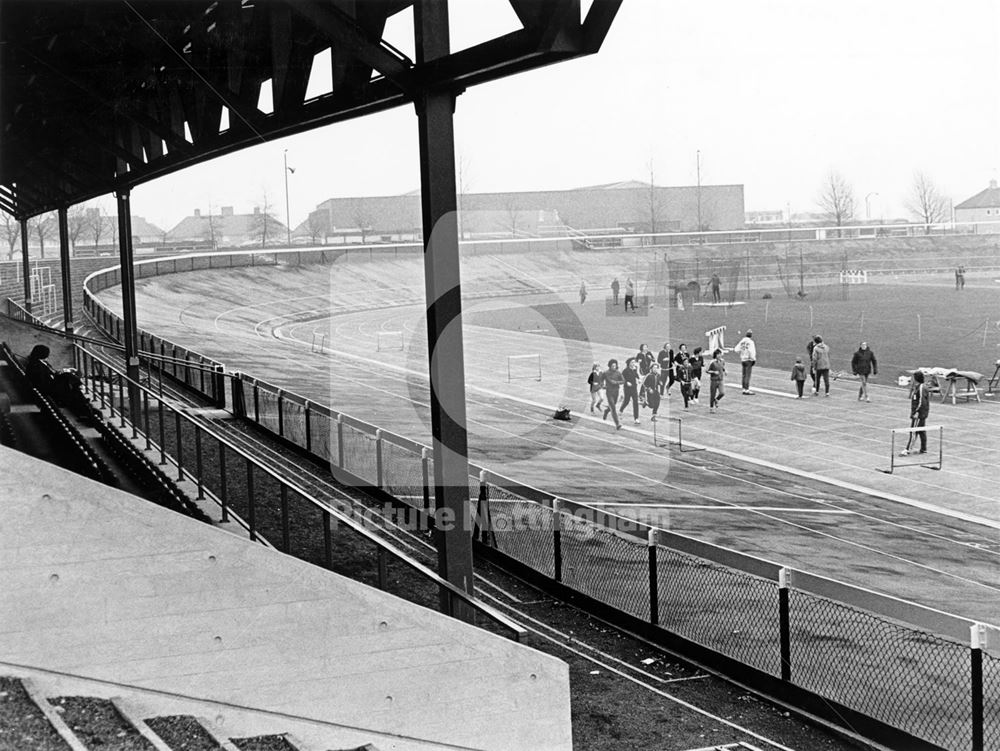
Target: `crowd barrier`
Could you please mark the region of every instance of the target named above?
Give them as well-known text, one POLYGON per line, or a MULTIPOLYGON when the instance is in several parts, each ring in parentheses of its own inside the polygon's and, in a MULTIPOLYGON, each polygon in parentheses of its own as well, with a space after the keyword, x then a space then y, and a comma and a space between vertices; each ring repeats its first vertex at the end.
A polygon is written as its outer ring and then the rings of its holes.
MULTIPOLYGON (((977 750, 1000 747, 1000 629, 652 527, 547 493, 470 464, 469 495, 478 553, 506 563, 544 588, 584 604, 588 609, 721 670, 762 690, 893 748, 977 750)), ((432 453, 426 446, 243 374, 232 374, 234 410, 268 432, 336 469, 338 473, 430 516, 434 513, 432 453)), ((114 331, 116 317, 89 294, 117 282, 115 270, 97 274, 104 286, 87 287, 91 308, 114 331)), ((229 266, 279 263, 282 252, 228 259, 229 266)), ((181 257, 150 264, 174 264, 177 271, 211 267, 212 260, 181 257)))

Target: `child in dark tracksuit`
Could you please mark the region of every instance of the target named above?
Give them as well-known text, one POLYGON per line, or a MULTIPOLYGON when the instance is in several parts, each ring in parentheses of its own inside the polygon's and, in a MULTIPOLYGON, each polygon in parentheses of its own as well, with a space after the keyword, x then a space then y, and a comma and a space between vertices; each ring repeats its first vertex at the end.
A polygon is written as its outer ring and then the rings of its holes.
POLYGON ((684 403, 684 408, 688 409, 689 402, 692 398, 692 388, 691 367, 689 359, 685 359, 675 364, 675 379, 680 385, 680 390, 684 403))
POLYGON ((795 382, 797 393, 797 398, 802 398, 807 372, 801 358, 796 358, 795 364, 793 365, 791 373, 791 380, 795 382))
POLYGON ((660 369, 659 364, 653 363, 643 381, 643 390, 645 394, 645 405, 650 408, 652 412, 651 421, 657 420, 658 409, 661 403, 661 397, 659 393, 660 369))

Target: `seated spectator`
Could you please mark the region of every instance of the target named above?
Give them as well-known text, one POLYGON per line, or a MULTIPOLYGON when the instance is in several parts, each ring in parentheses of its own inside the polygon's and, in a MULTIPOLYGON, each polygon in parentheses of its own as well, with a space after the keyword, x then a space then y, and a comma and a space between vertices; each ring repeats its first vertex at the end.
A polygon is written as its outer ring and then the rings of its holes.
POLYGON ((50 350, 46 345, 40 344, 32 348, 25 365, 25 374, 31 385, 38 389, 40 393, 51 398, 59 405, 65 407, 85 423, 99 421, 98 415, 82 391, 82 382, 77 371, 71 368, 56 372, 48 361, 50 350))

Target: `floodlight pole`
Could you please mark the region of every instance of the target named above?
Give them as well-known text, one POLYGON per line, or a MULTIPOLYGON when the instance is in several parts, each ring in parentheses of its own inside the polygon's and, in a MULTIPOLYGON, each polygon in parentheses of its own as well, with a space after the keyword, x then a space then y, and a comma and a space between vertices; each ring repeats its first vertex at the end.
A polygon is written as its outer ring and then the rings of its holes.
MULTIPOLYGON (((700 150, 696 150, 696 169, 697 191, 697 230, 700 234, 702 231, 702 218, 701 195, 700 161, 700 150)), ((701 240, 701 236, 699 233, 699 240, 701 240)))
POLYGON ((284 162, 284 176, 285 188, 286 210, 286 230, 287 244, 290 248, 291 244, 290 212, 289 209, 289 188, 288 177, 290 170, 287 164, 287 149, 285 149, 283 154, 284 162))
POLYGON ((870 223, 871 219, 870 208, 870 196, 877 196, 880 194, 877 192, 870 192, 865 196, 866 214, 866 221, 870 223))
MULTIPOLYGON (((444 87, 417 91, 415 99, 418 122, 427 324, 435 506, 435 529, 439 575, 470 594, 474 589, 472 549, 473 535, 470 500, 459 253, 453 113, 457 92, 444 87)), ((448 0, 414 3, 414 25, 417 65, 449 55, 448 0)), ((441 610, 470 623, 475 615, 469 606, 442 590, 439 595, 441 610)))

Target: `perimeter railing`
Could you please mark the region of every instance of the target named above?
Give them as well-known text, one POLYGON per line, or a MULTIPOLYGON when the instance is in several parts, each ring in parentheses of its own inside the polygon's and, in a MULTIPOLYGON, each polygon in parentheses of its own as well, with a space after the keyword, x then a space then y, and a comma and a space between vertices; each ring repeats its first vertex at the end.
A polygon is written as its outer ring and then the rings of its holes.
MULTIPOLYGON (((478 550, 557 593, 585 603, 588 608, 767 689, 771 693, 842 723, 845 719, 890 746, 903 748, 1000 749, 1000 632, 998 628, 659 529, 539 490, 470 464, 470 491, 478 550)), ((246 375, 234 373, 233 386, 245 407, 244 416, 266 431, 328 463, 341 478, 376 489, 434 518, 434 499, 428 488, 434 461, 428 447, 246 375)))
POLYGON ((159 455, 160 465, 170 465, 178 480, 189 480, 197 491, 197 499, 215 501, 221 522, 237 521, 246 529, 251 540, 265 542, 287 554, 307 559, 319 557, 326 567, 333 568, 334 552, 333 529, 350 533, 358 541, 371 546, 376 554, 377 586, 388 589, 388 563, 390 559, 415 572, 425 583, 437 589, 451 612, 460 602, 516 640, 523 640, 528 633, 520 624, 444 579, 392 543, 367 529, 362 519, 319 500, 304 487, 273 470, 267 464, 170 403, 144 384, 132 380, 110 361, 78 345, 78 355, 82 378, 92 398, 108 411, 112 423, 119 420, 118 429, 131 435, 148 452, 159 455), (315 522, 312 538, 293 526, 292 519, 312 518, 315 522), (127 396, 131 385, 141 392, 139 411, 133 414, 127 396), (275 529, 274 542, 261 537, 265 527, 275 529))
MULTIPOLYGON (((477 551, 560 596, 583 604, 587 609, 792 704, 891 747, 903 749, 945 748, 960 751, 1000 748, 1000 628, 695 540, 580 504, 470 464, 470 501, 474 510, 477 551)), ((428 447, 246 375, 232 374, 234 410, 267 432, 330 466, 336 475, 387 496, 433 519, 435 502, 429 490, 433 459, 428 447)), ((199 266, 200 260, 181 258, 151 263, 199 266)), ((92 299, 99 316, 105 306, 92 299)))

